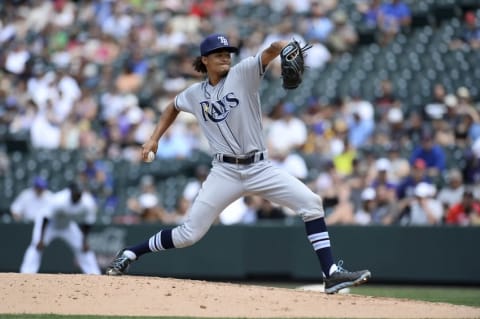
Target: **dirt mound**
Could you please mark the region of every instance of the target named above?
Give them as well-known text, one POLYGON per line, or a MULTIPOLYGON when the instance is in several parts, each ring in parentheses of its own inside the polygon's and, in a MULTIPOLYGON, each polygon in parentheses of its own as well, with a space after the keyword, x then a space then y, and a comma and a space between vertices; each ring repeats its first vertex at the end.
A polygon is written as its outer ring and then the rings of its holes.
POLYGON ((165 278, 133 276, 115 277, 88 275, 46 274, 28 275, 12 273, 0 273, 0 314, 30 313, 35 314, 49 313, 62 314, 143 316, 238 317, 252 318, 269 317, 310 317, 391 318, 480 318, 480 308, 394 299, 341 294, 335 295, 328 295, 318 292, 235 284, 165 278))

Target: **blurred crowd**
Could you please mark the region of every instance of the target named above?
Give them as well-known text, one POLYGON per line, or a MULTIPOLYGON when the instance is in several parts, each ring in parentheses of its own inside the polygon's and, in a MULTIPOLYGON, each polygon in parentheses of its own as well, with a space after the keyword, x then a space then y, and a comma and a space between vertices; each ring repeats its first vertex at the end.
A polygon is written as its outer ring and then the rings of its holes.
MULTIPOLYGON (((123 159, 141 166, 139 147, 150 135, 167 101, 193 82, 202 79, 202 75, 194 71, 191 65, 198 52, 198 43, 206 34, 223 31, 239 49, 236 60, 255 54, 272 41, 291 38, 314 44, 307 57, 308 72, 318 72, 347 53, 354 53, 359 44, 359 32, 337 0, 236 0, 226 1, 204 0, 161 1, 147 0, 15 0, 0 3, 0 138, 26 136, 33 149, 50 149, 83 150, 87 155, 87 165, 78 173, 103 206, 114 210, 117 199, 113 193, 113 173, 103 161, 123 159), (246 8, 256 8, 252 11, 241 11, 246 8)), ((429 103, 422 109, 405 112, 404 102, 397 97, 390 78, 379 81, 375 100, 367 100, 357 91, 330 101, 312 95, 304 106, 283 99, 264 114, 266 139, 271 160, 306 182, 323 198, 328 224, 457 224, 461 225, 480 224, 480 106, 468 87, 462 86, 450 93, 441 83, 436 83, 429 103)), ((180 197, 175 212, 166 211, 150 176, 143 176, 136 195, 127 200, 127 213, 121 212, 117 222, 160 221, 166 223, 180 223, 207 171, 202 166, 188 184, 180 197)), ((407 32, 412 22, 412 13, 406 1, 355 0, 355 8, 363 24, 375 29, 375 40, 386 46, 398 33, 407 32)), ((161 159, 186 159, 195 151, 208 153, 208 146, 193 118, 183 113, 160 141, 157 157, 161 159)), ((222 214, 219 223, 253 223, 258 219, 288 218, 293 212, 250 195, 237 201, 222 214)), ((463 30, 449 44, 452 51, 466 46, 479 50, 480 31, 474 11, 465 13, 463 30)), ((7 150, 0 148, 0 175, 8 173, 9 161, 7 150)), ((278 61, 270 67, 265 81, 279 77, 280 70, 278 61)))

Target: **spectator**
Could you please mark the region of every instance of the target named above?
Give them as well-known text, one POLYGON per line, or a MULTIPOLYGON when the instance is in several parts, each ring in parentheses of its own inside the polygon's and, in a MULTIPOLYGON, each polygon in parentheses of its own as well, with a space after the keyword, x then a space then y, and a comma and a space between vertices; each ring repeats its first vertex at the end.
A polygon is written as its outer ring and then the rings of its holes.
POLYGON ((326 214, 330 213, 333 208, 339 201, 339 193, 342 186, 342 180, 340 175, 336 171, 334 164, 330 160, 325 166, 312 184, 312 189, 322 197, 323 202, 326 212, 326 214))
POLYGON ((349 100, 345 101, 344 107, 347 114, 352 115, 356 113, 360 116, 361 120, 371 122, 374 126, 373 120, 374 122, 374 108, 371 102, 364 98, 358 91, 352 92, 349 100))
POLYGON ((398 107, 393 107, 387 111, 386 118, 381 120, 376 123, 374 133, 372 137, 372 144, 384 148, 388 148, 392 140, 393 141, 397 141, 400 145, 404 145, 410 143, 407 134, 406 121, 403 121, 405 117, 402 110, 398 107))
POLYGON ((370 28, 377 27, 378 20, 378 16, 380 12, 380 9, 382 2, 381 0, 366 0, 364 1, 357 1, 357 7, 356 5, 357 11, 359 11, 362 15, 362 21, 366 26, 370 28))
POLYGON ((306 27, 306 39, 310 41, 311 40, 315 39, 322 43, 325 43, 333 30, 334 30, 334 25, 331 19, 327 16, 327 11, 324 7, 320 1, 313 1, 310 11, 310 17, 307 18, 306 27))
POLYGON ((248 195, 238 199, 228 206, 223 210, 219 217, 219 222, 224 225, 243 224, 251 224, 256 222, 260 219, 265 220, 276 220, 286 218, 286 208, 268 201, 257 195, 248 195))
POLYGON ((263 199, 259 196, 258 196, 252 195, 254 196, 244 196, 243 199, 245 206, 246 206, 242 221, 243 224, 253 224, 257 222, 258 220, 258 210, 260 207, 262 203, 263 199))
POLYGON ((85 159, 84 166, 80 168, 79 177, 80 182, 86 187, 93 196, 95 198, 96 204, 101 210, 103 212, 109 215, 114 214, 118 199, 115 195, 114 188, 114 178, 113 173, 109 168, 107 164, 96 150, 88 150, 85 155, 85 159))
POLYGON ((463 179, 466 184, 471 185, 480 185, 480 137, 472 143, 471 147, 465 149, 462 156, 465 160, 465 166, 462 171, 463 175, 463 179))
POLYGON ((34 118, 30 132, 30 137, 33 148, 50 149, 58 149, 61 144, 61 129, 60 127, 61 123, 58 118, 56 114, 53 106, 50 100, 49 100, 43 111, 39 111, 34 118))
POLYGON ((31 54, 28 50, 25 44, 18 42, 12 43, 12 49, 7 51, 8 52, 5 59, 5 64, 4 66, 5 70, 13 74, 19 75, 23 75, 25 73, 28 60, 31 58, 31 54))
POLYGON ((392 183, 396 185, 404 178, 409 174, 410 166, 408 160, 402 156, 400 146, 395 142, 388 146, 387 153, 387 157, 391 164, 391 170, 388 174, 389 179, 392 183))
POLYGON ((86 41, 82 46, 82 56, 89 61, 103 66, 111 66, 113 62, 117 59, 120 53, 120 48, 119 44, 115 39, 115 38, 105 33, 101 33, 100 31, 95 29, 90 35, 86 41))
POLYGON ((162 223, 168 225, 179 225, 185 222, 186 218, 188 218, 188 214, 190 207, 191 203, 184 197, 180 196, 177 201, 175 208, 173 211, 166 212, 163 215, 162 219, 162 223))
POLYGON ((458 112, 458 99, 455 94, 447 94, 445 97, 444 102, 446 107, 446 111, 444 117, 445 120, 452 126, 454 126, 457 120, 458 112))
POLYGON ((183 128, 179 124, 175 124, 169 128, 163 137, 159 142, 157 154, 156 154, 158 158, 182 159, 186 158, 191 155, 192 150, 192 146, 183 128))
POLYGON ((138 48, 133 48, 129 58, 128 59, 126 63, 131 67, 132 72, 139 76, 142 80, 144 79, 148 72, 150 65, 149 67, 149 62, 147 58, 141 50, 137 47, 138 48))
POLYGON ((401 102, 395 94, 394 89, 392 82, 388 79, 383 79, 385 80, 380 81, 380 85, 379 89, 380 93, 374 100, 374 104, 376 113, 375 117, 381 121, 385 120, 389 110, 394 107, 401 107, 401 102))
POLYGON ((132 15, 129 14, 122 8, 123 6, 121 2, 113 3, 113 14, 108 17, 103 21, 101 23, 103 33, 110 35, 117 39, 126 38, 130 31, 133 25, 133 20, 132 15))
POLYGON ((198 165, 195 169, 195 173, 193 178, 188 181, 183 190, 181 198, 183 199, 181 203, 183 208, 182 210, 185 210, 187 214, 195 198, 200 190, 203 183, 208 175, 210 168, 205 165, 198 165))
POLYGON ((70 26, 74 23, 75 15, 77 10, 77 6, 73 3, 69 1, 53 1, 53 11, 51 14, 51 22, 52 24, 61 28, 65 28, 70 26))
POLYGON ((408 5, 404 1, 400 0, 390 0, 389 2, 381 5, 380 10, 378 14, 378 25, 381 36, 380 41, 381 44, 387 44, 399 33, 410 26, 412 21, 412 17, 410 9, 408 5))
POLYGON ((405 126, 404 122, 405 118, 404 113, 400 107, 395 106, 389 109, 386 116, 387 123, 387 127, 389 127, 388 134, 391 139, 395 141, 402 141, 405 137, 405 126))
POLYGON ((417 184, 414 191, 414 198, 402 213, 399 220, 401 225, 437 225, 442 223, 443 213, 444 213, 442 205, 438 200, 434 199, 435 189, 432 184, 422 182, 417 184))
POLYGON ((362 97, 358 91, 356 91, 351 94, 351 98, 344 103, 344 109, 347 114, 347 118, 349 129, 348 137, 353 146, 358 149, 358 148, 367 144, 373 133, 375 128, 374 113, 374 107, 369 101, 362 97))
POLYGON ((277 108, 279 112, 279 118, 273 120, 268 129, 266 141, 270 148, 274 150, 279 150, 287 148, 293 150, 299 149, 306 142, 307 136, 307 127, 303 121, 295 115, 295 104, 288 102, 278 104, 277 108))
POLYGON ((332 55, 328 48, 317 39, 313 39, 309 42, 312 44, 312 48, 308 50, 308 53, 305 58, 305 65, 310 68, 314 69, 318 69, 320 70, 324 68, 332 59, 332 55))
POLYGON ((352 165, 352 173, 346 176, 343 180, 350 190, 350 199, 348 199, 352 202, 355 212, 359 209, 361 205, 361 194, 363 190, 367 187, 368 181, 367 174, 367 170, 360 164, 363 160, 358 157, 353 160, 352 165))
POLYGON ((431 101, 425 105, 424 110, 425 114, 430 120, 441 119, 445 115, 447 111, 447 107, 445 104, 445 99, 447 95, 444 85, 440 83, 436 83, 433 88, 432 97, 431 101))
POLYGON ((355 111, 352 116, 349 120, 348 127, 348 138, 353 148, 357 149, 367 144, 374 131, 375 125, 373 121, 367 119, 363 119, 358 111, 355 111))
POLYGON ((418 183, 423 182, 431 183, 431 179, 427 173, 427 164, 423 159, 419 158, 411 165, 411 169, 409 174, 403 179, 401 181, 397 186, 396 191, 396 197, 400 200, 411 198, 413 195, 415 187, 418 183))
POLYGON ((455 136, 454 129, 446 119, 444 119, 444 115, 439 114, 437 117, 431 116, 431 126, 434 136, 434 141, 439 145, 443 147, 449 147, 455 145, 455 136))
POLYGON ((175 52, 175 49, 181 45, 187 42, 187 35, 179 30, 175 30, 172 23, 167 23, 156 39, 154 49, 160 53, 165 52, 175 52))
MULTIPOLYGON (((95 96, 95 91, 90 88, 82 88, 80 98, 76 103, 73 110, 75 118, 80 122, 84 121, 88 123, 92 123, 96 121, 98 116, 99 109, 99 105, 97 100, 95 96)), ((83 124, 87 125, 86 123, 83 124)))
POLYGON ((146 50, 150 50, 152 43, 154 43, 156 39, 157 33, 156 29, 153 15, 145 15, 140 21, 136 20, 134 23, 132 33, 136 35, 138 39, 137 48, 139 50, 143 53, 146 50))
POLYGON ((476 226, 480 225, 480 203, 474 196, 472 190, 465 190, 462 197, 460 201, 454 204, 447 212, 446 219, 446 223, 455 225, 464 226, 468 226, 472 225, 476 226))
POLYGON ((350 143, 348 139, 344 141, 344 146, 341 152, 333 157, 333 161, 335 166, 335 168, 338 174, 343 177, 347 176, 352 173, 353 169, 353 164, 354 160, 357 156, 357 152, 355 147, 350 143))
POLYGON ((134 72, 133 65, 126 64, 123 69, 123 70, 116 79, 115 83, 117 91, 122 94, 137 93, 142 85, 142 77, 138 74, 134 72))
POLYGON ((137 217, 131 222, 138 223, 157 223, 163 221, 164 210, 161 204, 154 180, 153 176, 146 175, 141 178, 138 193, 127 200, 127 208, 137 217))
POLYGON ((260 203, 256 211, 257 220, 274 220, 283 219, 287 216, 286 215, 282 207, 278 205, 274 204, 266 199, 260 198, 260 203))
POLYGON ((416 110, 412 110, 404 122, 405 132, 406 130, 407 141, 406 146, 413 147, 420 143, 425 130, 425 122, 424 122, 420 112, 416 110))
POLYGON ((343 153, 347 153, 347 158, 351 153, 349 155, 347 148, 349 147, 351 151, 356 151, 353 147, 348 141, 348 125, 345 119, 338 117, 333 120, 332 126, 328 133, 327 146, 329 147, 325 150, 325 154, 331 158, 335 158, 343 153))
POLYGON ((337 55, 347 52, 352 51, 358 41, 358 36, 357 32, 353 26, 348 22, 348 18, 346 13, 341 10, 336 10, 332 15, 332 20, 334 24, 334 28, 330 33, 327 39, 326 43, 331 52, 337 55))
POLYGON ((385 185, 380 184, 375 187, 376 197, 376 204, 377 206, 372 219, 373 223, 378 224, 384 225, 388 225, 392 224, 395 220, 396 213, 397 207, 397 200, 395 194, 385 185))
POLYGON ((474 11, 467 11, 464 15, 463 25, 459 33, 455 35, 454 39, 450 43, 450 49, 464 49, 468 47, 475 49, 480 49, 480 27, 477 23, 477 18, 474 11))
POLYGON ((428 171, 428 175, 435 178, 439 176, 446 168, 446 156, 445 152, 441 146, 435 143, 432 135, 428 132, 422 136, 421 144, 413 149, 410 158, 410 163, 413 164, 416 160, 421 159, 425 161, 428 171))
POLYGON ((459 114, 469 114, 476 123, 480 122, 480 116, 477 109, 476 108, 469 89, 465 86, 461 86, 457 88, 456 95, 458 99, 457 105, 459 114))
POLYGON ((441 187, 437 195, 437 199, 441 202, 443 206, 445 211, 447 211, 455 204, 460 202, 463 196, 465 188, 463 184, 463 179, 462 174, 460 170, 456 168, 451 168, 448 172, 446 176, 446 180, 447 184, 445 186, 441 187))
POLYGON ((338 188, 337 197, 337 202, 329 214, 326 214, 325 222, 329 225, 354 224, 354 219, 355 209, 353 204, 350 200, 350 195, 351 191, 348 184, 342 182, 338 188))
MULTIPOLYGON (((35 104, 30 100, 24 105, 18 105, 18 109, 15 109, 15 105, 7 105, 7 110, 12 111, 13 117, 9 122, 10 123, 9 128, 9 132, 14 134, 16 133, 29 132, 37 115, 37 108, 35 104)), ((4 116, 7 118, 8 116, 4 116)))
POLYGON ((376 196, 375 189, 373 188, 365 188, 361 193, 361 204, 359 208, 355 212, 354 220, 355 224, 362 225, 368 225, 372 223, 372 216, 376 208, 376 204, 375 200, 376 196))
POLYGON ((299 154, 295 152, 291 152, 290 150, 285 148, 286 149, 273 150, 269 151, 270 158, 273 163, 278 167, 288 172, 292 175, 303 181, 307 178, 308 174, 308 169, 305 160, 299 154))
POLYGON ((390 177, 393 173, 392 164, 388 158, 382 157, 377 160, 375 164, 376 171, 377 173, 374 179, 371 184, 371 187, 375 188, 379 186, 384 186, 391 194, 391 198, 395 200, 395 191, 396 185, 391 181, 390 177))
POLYGON ((390 199, 383 197, 382 192, 385 188, 380 186, 376 189, 380 191, 378 193, 375 188, 369 187, 363 190, 361 194, 362 203, 360 208, 355 212, 355 223, 361 225, 387 225, 391 223, 391 220, 394 213, 394 202, 390 199))
MULTIPOLYGON (((252 207, 249 206, 248 199, 245 201, 245 197, 241 197, 236 200, 227 206, 221 213, 218 218, 218 222, 224 225, 242 224, 249 221, 252 217, 252 207)), ((266 210, 265 214, 270 214, 272 215, 265 218, 279 218, 275 214, 274 210, 276 210, 277 206, 273 206, 271 203, 267 202, 268 203, 258 205, 261 207, 262 205, 266 205, 266 210)), ((257 219, 257 217, 253 217, 253 218, 257 219)), ((278 208, 281 210, 281 207, 278 208)))
POLYGON ((64 68, 58 68, 57 71, 58 82, 57 85, 58 91, 60 92, 62 97, 71 103, 77 102, 80 98, 82 93, 77 80, 70 74, 68 69, 64 68))
POLYGON ((457 90, 458 103, 456 113, 457 115, 455 125, 455 131, 456 143, 462 146, 467 146, 473 141, 480 137, 480 115, 474 105, 471 99, 471 95, 469 90, 465 87, 459 87, 457 90))

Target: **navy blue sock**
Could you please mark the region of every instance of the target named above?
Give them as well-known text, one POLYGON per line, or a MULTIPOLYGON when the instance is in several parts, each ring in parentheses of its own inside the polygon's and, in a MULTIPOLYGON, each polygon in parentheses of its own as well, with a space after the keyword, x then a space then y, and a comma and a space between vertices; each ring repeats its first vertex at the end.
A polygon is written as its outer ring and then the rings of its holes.
POLYGON ((151 252, 155 252, 168 249, 175 248, 173 243, 172 236, 172 229, 168 229, 166 230, 162 230, 156 234, 149 238, 150 239, 137 245, 126 248, 126 249, 131 251, 135 253, 138 259, 142 255, 151 252))
POLYGON ((141 255, 151 252, 151 250, 149 247, 149 242, 148 240, 146 241, 141 243, 134 246, 128 247, 125 249, 134 252, 138 259, 141 255))
POLYGON ((331 267, 334 263, 331 249, 329 236, 325 222, 323 218, 319 218, 311 221, 305 222, 305 225, 308 238, 312 245, 316 253, 322 268, 323 273, 327 277, 329 277, 329 272, 331 267))

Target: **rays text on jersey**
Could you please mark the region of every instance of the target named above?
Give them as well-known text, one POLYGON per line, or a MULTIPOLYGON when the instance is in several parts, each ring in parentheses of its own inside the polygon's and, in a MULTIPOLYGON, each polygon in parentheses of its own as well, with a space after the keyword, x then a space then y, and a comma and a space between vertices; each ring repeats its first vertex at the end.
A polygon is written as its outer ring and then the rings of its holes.
POLYGON ((227 118, 229 113, 231 109, 237 107, 239 104, 239 99, 235 97, 235 93, 231 92, 225 95, 220 99, 214 102, 208 100, 200 102, 200 106, 202 110, 203 119, 206 121, 219 122, 223 121, 227 118))

